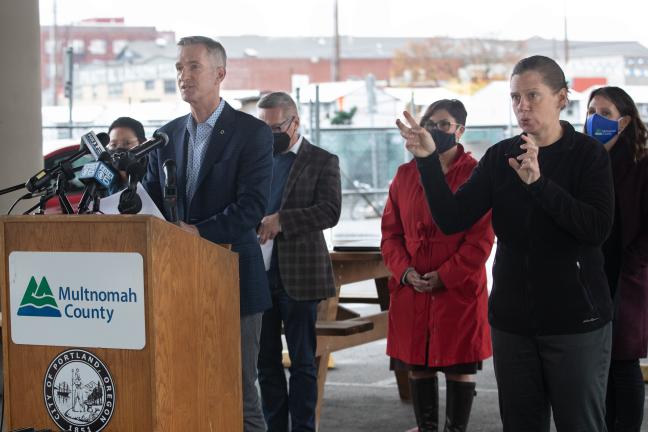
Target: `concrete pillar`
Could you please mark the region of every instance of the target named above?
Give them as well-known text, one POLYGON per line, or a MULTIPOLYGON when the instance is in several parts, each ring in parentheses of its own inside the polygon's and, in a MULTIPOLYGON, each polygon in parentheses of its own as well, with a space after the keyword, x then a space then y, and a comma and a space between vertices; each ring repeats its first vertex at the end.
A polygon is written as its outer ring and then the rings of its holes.
MULTIPOLYGON (((40 32, 38 0, 1 0, 0 5, 0 53, 2 60, 0 71, 0 190, 23 182, 43 167, 40 65, 40 32)), ((0 196, 0 214, 5 214, 16 198, 25 193, 25 189, 0 196)), ((30 208, 26 204, 16 210, 30 208)), ((32 204, 37 203, 31 199, 32 204)))

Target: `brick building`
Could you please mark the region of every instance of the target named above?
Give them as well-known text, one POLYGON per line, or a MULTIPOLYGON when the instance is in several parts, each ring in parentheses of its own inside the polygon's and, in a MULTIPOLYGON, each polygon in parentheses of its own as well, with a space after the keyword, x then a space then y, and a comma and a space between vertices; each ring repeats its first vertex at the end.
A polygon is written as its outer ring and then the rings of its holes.
POLYGON ((93 18, 70 25, 56 26, 41 26, 41 80, 43 92, 43 101, 52 104, 60 103, 63 96, 65 68, 65 52, 68 47, 72 47, 74 55, 74 63, 78 65, 86 65, 113 61, 129 42, 136 41, 146 41, 153 42, 162 40, 172 44, 175 40, 175 32, 162 32, 151 26, 126 26, 123 18, 93 18), (55 82, 56 86, 51 85, 55 82))

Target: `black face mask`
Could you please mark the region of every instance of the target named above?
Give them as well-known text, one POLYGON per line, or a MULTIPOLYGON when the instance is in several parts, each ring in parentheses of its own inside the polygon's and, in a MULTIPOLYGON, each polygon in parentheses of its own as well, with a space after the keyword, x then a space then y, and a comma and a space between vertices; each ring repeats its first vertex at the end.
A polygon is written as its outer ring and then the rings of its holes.
POLYGON ((432 129, 430 132, 434 141, 436 145, 437 151, 442 154, 456 146, 456 138, 454 133, 446 133, 441 131, 437 129, 432 129))
POLYGON ((277 133, 273 133, 273 137, 274 139, 273 144, 274 154, 280 154, 285 152, 289 148, 290 144, 291 137, 285 132, 281 132, 277 133))

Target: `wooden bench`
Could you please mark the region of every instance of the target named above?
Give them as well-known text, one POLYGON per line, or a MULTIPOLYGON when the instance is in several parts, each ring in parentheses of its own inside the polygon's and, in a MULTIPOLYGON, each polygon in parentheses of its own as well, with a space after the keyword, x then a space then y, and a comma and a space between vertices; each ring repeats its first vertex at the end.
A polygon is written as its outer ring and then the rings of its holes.
POLYGON ((644 382, 648 383, 648 364, 646 363, 640 363, 640 368, 642 373, 643 379, 644 382))
POLYGON ((372 330, 375 327, 372 321, 360 319, 347 319, 349 320, 333 321, 318 321, 316 324, 316 330, 317 336, 347 336, 365 332, 372 330))
MULTIPOLYGON (((336 296, 320 302, 318 309, 317 336, 318 382, 318 397, 316 417, 317 425, 321 416, 321 410, 324 398, 324 390, 328 369, 330 354, 336 351, 368 343, 385 338, 387 331, 387 317, 389 305, 389 292, 387 284, 389 273, 383 262, 380 252, 331 252, 331 256, 336 288, 336 296), (376 295, 371 297, 340 297, 340 286, 366 280, 374 280, 376 289, 376 295), (371 315, 363 316, 341 305, 346 303, 379 304, 380 312, 371 315)), ((409 399, 409 387, 406 377, 401 374, 395 374, 401 399, 409 399)), ((386 367, 389 359, 385 357, 386 367)))

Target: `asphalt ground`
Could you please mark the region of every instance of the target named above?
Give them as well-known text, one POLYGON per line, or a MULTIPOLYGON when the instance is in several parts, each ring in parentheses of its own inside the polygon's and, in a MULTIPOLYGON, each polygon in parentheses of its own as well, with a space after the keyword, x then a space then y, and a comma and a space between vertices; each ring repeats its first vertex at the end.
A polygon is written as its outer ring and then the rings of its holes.
MULTIPOLYGON (((333 353, 334 368, 329 369, 325 390, 319 432, 356 432, 360 431, 375 432, 404 432, 416 426, 411 404, 400 401, 394 374, 389 369, 389 361, 385 353, 387 340, 383 339, 371 343, 333 353)), ((483 370, 477 373, 477 395, 474 401, 468 430, 475 432, 489 432, 502 431, 498 408, 497 387, 491 358, 483 362, 483 370)), ((373 288, 370 281, 343 287, 343 294, 354 296, 371 293, 373 288)), ((445 416, 445 380, 443 374, 439 374, 440 412, 440 424, 443 424, 445 416)), ((379 312, 378 305, 346 305, 364 315, 379 312)), ((644 404, 644 423, 640 431, 648 431, 648 413, 644 404)), ((556 431, 552 424, 551 431, 556 431)))

